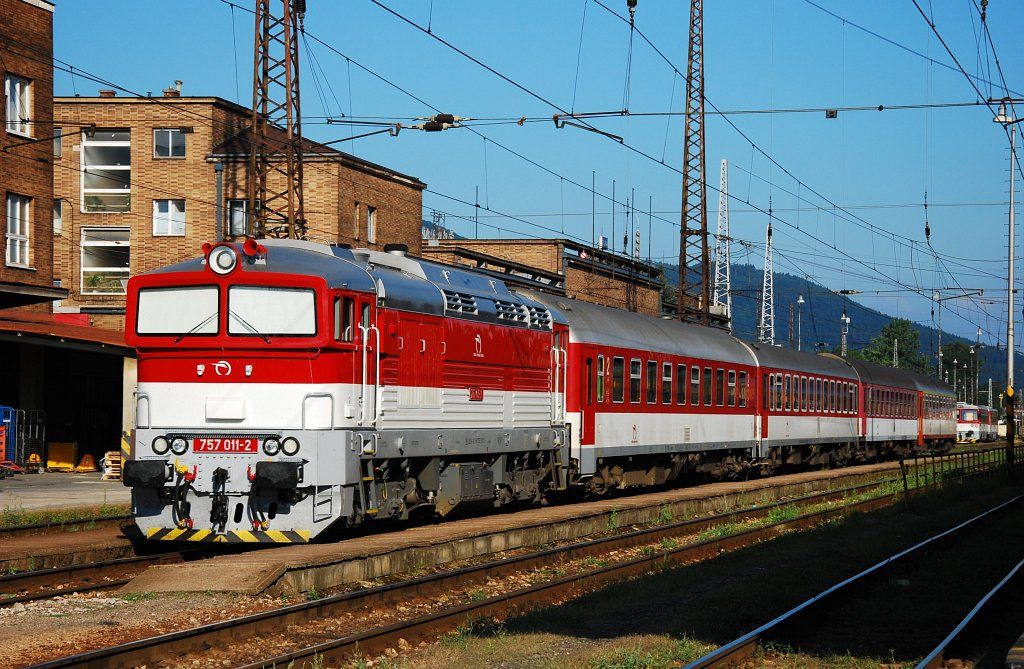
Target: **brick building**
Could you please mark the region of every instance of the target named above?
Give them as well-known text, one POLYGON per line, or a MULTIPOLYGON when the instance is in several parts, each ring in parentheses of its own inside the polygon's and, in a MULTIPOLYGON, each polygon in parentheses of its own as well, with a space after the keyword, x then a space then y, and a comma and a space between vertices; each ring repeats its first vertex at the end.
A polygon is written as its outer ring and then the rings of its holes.
POLYGON ((3 123, 0 127, 0 206, 5 224, 5 257, 0 269, 0 309, 21 307, 38 312, 50 312, 51 300, 62 298, 66 292, 54 288, 52 267, 53 157, 52 142, 53 98, 52 37, 53 5, 43 0, 0 0, 0 78, 3 84, 3 123))
POLYGON ((422 255, 428 259, 450 264, 465 265, 498 275, 513 284, 533 287, 586 301, 657 316, 661 315, 661 291, 664 284, 659 267, 564 239, 429 239, 423 248, 422 255))
MULTIPOLYGON (((61 215, 54 218, 54 275, 71 293, 57 311, 87 314, 92 325, 123 328, 124 286, 129 276, 195 256, 203 242, 243 237, 247 226, 248 109, 218 97, 182 97, 179 85, 165 90, 162 97, 120 98, 112 91, 101 91, 98 97, 57 97, 54 106, 55 124, 63 134, 53 176, 61 215)), ((308 140, 304 147, 305 213, 311 239, 379 248, 386 243, 405 243, 413 253, 419 252, 423 183, 417 179, 308 140)))

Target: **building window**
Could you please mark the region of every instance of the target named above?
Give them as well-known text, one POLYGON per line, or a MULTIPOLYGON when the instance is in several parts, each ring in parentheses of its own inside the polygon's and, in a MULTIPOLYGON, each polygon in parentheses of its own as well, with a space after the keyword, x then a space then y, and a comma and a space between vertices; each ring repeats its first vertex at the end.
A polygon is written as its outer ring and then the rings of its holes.
POLYGON ((53 137, 53 154, 55 158, 62 158, 62 128, 58 127, 55 127, 53 137))
POLYGON ((7 132, 32 137, 31 118, 31 81, 8 73, 5 77, 5 87, 4 91, 6 102, 5 116, 7 132))
POLYGON ((249 204, 247 199, 229 199, 227 202, 229 234, 236 237, 248 235, 248 216, 249 204))
POLYGON ((171 128, 169 129, 154 129, 154 156, 158 158, 185 158, 185 135, 180 128, 171 128))
POLYGON ((83 132, 81 159, 82 165, 82 211, 87 213, 98 212, 124 213, 130 210, 131 151, 130 140, 130 131, 126 129, 99 129, 83 132))
POLYGON ((81 257, 81 294, 86 295, 125 295, 125 286, 129 277, 130 255, 130 228, 82 228, 81 257))
POLYGON ((354 239, 359 239, 360 235, 360 203, 357 201, 354 206, 352 235, 354 239))
POLYGON ((366 239, 368 243, 376 243, 377 231, 377 208, 369 206, 367 208, 367 228, 366 239))
POLYGON ((63 200, 58 198, 54 200, 53 209, 53 235, 61 235, 63 227, 62 223, 63 215, 63 200))
POLYGON ((153 200, 153 236, 185 236, 185 200, 153 200))
POLYGON ((9 193, 6 197, 6 264, 10 266, 25 267, 30 267, 29 245, 30 231, 30 204, 31 198, 9 193))

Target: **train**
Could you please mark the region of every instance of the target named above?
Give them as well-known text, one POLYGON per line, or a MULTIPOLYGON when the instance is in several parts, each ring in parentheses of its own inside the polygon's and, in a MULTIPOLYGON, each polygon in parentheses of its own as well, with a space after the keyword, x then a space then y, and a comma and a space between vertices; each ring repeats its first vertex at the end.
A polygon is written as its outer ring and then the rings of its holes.
POLYGON ((397 245, 380 251, 298 240, 205 243, 201 256, 129 279, 125 333, 139 358, 131 457, 123 465, 123 482, 132 489, 132 515, 150 540, 242 543, 303 543, 328 530, 423 514, 443 517, 484 507, 543 502, 572 490, 590 496, 699 478, 773 473, 788 466, 834 466, 950 449, 956 442, 956 399, 950 387, 930 377, 827 354, 814 354, 743 341, 723 329, 629 312, 558 295, 509 286, 499 275, 417 259, 397 245))
POLYGON ((957 402, 957 441, 961 443, 974 443, 995 441, 998 437, 999 411, 989 406, 957 402))

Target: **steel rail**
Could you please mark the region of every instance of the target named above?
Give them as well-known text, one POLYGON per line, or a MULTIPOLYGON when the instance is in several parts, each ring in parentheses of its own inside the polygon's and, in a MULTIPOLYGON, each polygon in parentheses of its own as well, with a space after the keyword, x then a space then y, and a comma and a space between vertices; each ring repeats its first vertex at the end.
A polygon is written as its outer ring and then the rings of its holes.
MULTIPOLYGON (((791 505, 804 506, 844 497, 848 494, 892 483, 896 479, 885 479, 846 488, 828 491, 748 509, 734 511, 642 529, 497 560, 334 596, 126 643, 53 660, 35 665, 37 669, 54 669, 61 667, 133 667, 180 654, 208 649, 223 640, 236 641, 246 637, 280 631, 289 625, 334 616, 372 606, 404 601, 414 595, 433 594, 454 586, 622 548, 652 543, 669 536, 694 533, 728 520, 742 520, 766 516, 774 509, 791 505)), ((741 546, 802 522, 818 524, 822 518, 844 513, 853 508, 871 508, 891 501, 903 493, 895 493, 792 519, 722 538, 691 544, 685 547, 690 560, 716 556, 720 550, 741 546)), ((674 550, 643 557, 644 564, 678 552, 674 550)))
POLYGON ((937 669, 943 666, 945 659, 945 653, 949 647, 959 636, 968 625, 977 619, 979 613, 985 608, 986 604, 1001 591, 1004 586, 1011 581, 1024 565, 1024 560, 1021 560, 990 590, 985 594, 971 610, 945 638, 926 656, 916 665, 915 669, 937 669))
POLYGON ((743 659, 751 657, 761 637, 802 612, 836 592, 846 587, 939 540, 952 535, 969 526, 1023 499, 1024 495, 1018 495, 1012 498, 897 553, 839 582, 764 624, 686 665, 685 669, 700 669, 729 666, 743 659))

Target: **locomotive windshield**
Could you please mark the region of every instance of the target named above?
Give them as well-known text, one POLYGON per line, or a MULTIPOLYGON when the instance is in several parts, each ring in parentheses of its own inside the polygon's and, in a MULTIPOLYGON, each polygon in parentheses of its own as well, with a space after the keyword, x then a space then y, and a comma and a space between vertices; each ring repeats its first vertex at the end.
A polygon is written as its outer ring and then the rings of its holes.
POLYGON ((313 336, 317 332, 315 294, 312 289, 283 288, 261 286, 238 285, 228 288, 228 334, 239 336, 313 336))
POLYGON ((214 286, 181 286, 168 288, 146 288, 139 291, 136 330, 139 335, 183 335, 187 334, 214 335, 218 330, 218 288, 214 286))

